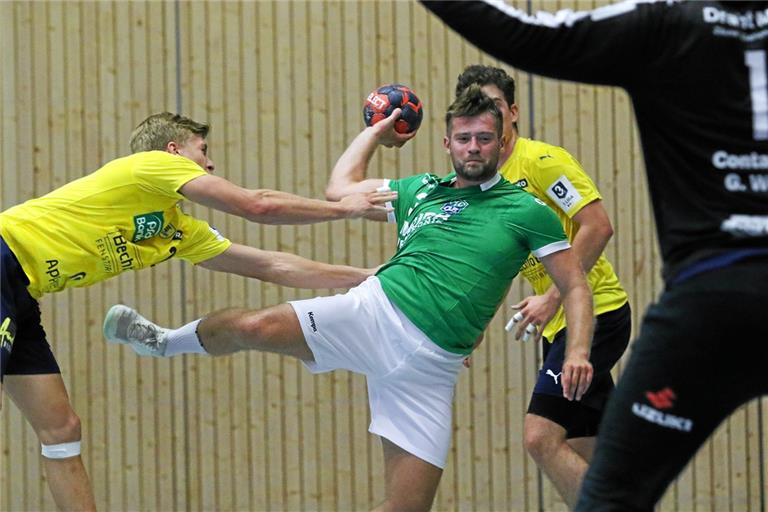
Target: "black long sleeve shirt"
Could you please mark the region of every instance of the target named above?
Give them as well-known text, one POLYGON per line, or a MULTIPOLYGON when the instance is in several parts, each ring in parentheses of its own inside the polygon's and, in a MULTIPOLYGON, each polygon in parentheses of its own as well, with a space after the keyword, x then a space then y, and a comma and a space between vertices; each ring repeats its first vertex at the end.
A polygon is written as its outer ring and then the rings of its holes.
POLYGON ((710 261, 768 248, 768 2, 726 2, 626 1, 589 11, 527 14, 500 1, 483 1, 422 1, 425 6, 461 35, 481 49, 519 69, 554 78, 623 87, 631 97, 641 138, 666 280, 710 261))

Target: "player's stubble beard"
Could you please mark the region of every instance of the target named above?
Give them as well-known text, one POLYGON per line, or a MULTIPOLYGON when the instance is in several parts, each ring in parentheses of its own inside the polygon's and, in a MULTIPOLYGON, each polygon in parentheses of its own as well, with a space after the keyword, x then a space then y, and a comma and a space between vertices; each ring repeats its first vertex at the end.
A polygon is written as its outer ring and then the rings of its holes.
MULTIPOLYGON (((483 166, 473 166, 468 169, 466 164, 467 162, 461 162, 452 158, 452 162, 456 173, 462 180, 480 183, 487 181, 495 175, 497 171, 499 157, 499 153, 495 153, 483 166)), ((473 163, 478 162, 473 160, 473 163)))

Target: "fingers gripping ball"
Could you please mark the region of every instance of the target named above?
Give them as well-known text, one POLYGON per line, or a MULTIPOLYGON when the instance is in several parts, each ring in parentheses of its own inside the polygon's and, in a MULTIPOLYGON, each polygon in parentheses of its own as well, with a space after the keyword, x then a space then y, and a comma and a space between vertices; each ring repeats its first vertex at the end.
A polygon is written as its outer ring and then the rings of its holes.
POLYGON ((398 84, 387 84, 380 87, 370 93, 365 101, 363 111, 364 121, 367 126, 371 126, 389 116, 395 108, 401 108, 402 112, 395 124, 395 130, 399 133, 409 133, 419 129, 423 116, 423 109, 421 101, 409 87, 398 84))

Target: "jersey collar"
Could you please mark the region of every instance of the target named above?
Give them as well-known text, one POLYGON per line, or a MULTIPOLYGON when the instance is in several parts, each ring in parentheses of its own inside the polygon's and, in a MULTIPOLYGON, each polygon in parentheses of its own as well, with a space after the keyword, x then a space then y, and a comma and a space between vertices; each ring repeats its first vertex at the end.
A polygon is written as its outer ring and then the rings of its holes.
POLYGON ((497 172, 494 176, 485 182, 480 184, 480 188, 483 192, 491 188, 498 183, 501 179, 501 175, 497 172))
MULTIPOLYGON (((501 179, 501 175, 497 172, 495 175, 485 182, 479 184, 479 187, 482 192, 484 192, 496 185, 501 179)), ((452 173, 442 180, 445 186, 452 187, 456 180, 457 179, 455 173, 452 173)))

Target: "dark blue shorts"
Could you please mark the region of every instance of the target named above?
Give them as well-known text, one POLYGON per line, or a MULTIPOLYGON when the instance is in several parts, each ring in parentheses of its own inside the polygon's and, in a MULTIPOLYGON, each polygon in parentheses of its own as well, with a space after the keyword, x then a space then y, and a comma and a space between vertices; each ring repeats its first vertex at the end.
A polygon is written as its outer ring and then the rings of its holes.
POLYGON ((24 375, 60 373, 59 367, 49 345, 42 325, 39 304, 27 291, 28 279, 15 256, 0 236, 0 381, 7 375, 20 374, 24 375))
POLYGON ((566 344, 567 328, 557 333, 552 343, 542 339, 544 361, 537 380, 527 412, 550 419, 567 430, 568 438, 579 437, 590 437, 596 435, 599 422, 608 397, 615 386, 610 371, 625 351, 631 337, 631 310, 628 303, 618 309, 598 315, 596 319, 590 358, 594 371, 593 381, 580 402, 571 402, 563 397, 562 384, 560 380, 566 344))

